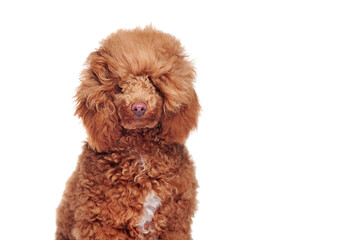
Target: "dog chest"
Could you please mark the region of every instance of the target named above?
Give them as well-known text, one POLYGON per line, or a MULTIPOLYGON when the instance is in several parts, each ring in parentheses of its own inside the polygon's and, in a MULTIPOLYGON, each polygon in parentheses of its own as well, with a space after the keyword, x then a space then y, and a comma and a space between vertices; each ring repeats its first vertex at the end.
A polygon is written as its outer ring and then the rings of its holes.
POLYGON ((94 159, 90 160, 83 168, 87 172, 84 176, 83 181, 80 181, 83 194, 87 195, 86 200, 80 208, 87 220, 104 224, 111 225, 119 229, 126 228, 130 228, 143 234, 150 234, 154 231, 153 220, 155 214, 161 215, 159 219, 165 219, 167 215, 159 212, 163 202, 161 201, 168 201, 178 192, 173 182, 177 182, 179 169, 171 164, 172 159, 167 155, 158 156, 158 160, 155 162, 156 155, 138 154, 128 153, 126 157, 119 154, 107 155, 94 161, 94 159))

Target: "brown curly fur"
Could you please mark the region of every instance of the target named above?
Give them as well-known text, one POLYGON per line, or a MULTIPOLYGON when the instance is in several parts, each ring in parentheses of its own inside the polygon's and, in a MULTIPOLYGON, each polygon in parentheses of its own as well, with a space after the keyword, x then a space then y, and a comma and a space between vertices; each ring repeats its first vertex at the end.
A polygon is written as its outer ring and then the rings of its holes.
POLYGON ((76 93, 77 104, 76 113, 82 120, 88 135, 88 140, 85 144, 76 169, 68 181, 62 200, 57 210, 57 240, 104 239, 122 240, 129 239, 191 239, 190 227, 196 207, 196 192, 197 184, 194 167, 184 143, 190 131, 196 127, 200 107, 193 86, 195 74, 193 66, 187 59, 183 49, 178 40, 151 27, 143 29, 120 30, 102 41, 99 49, 90 54, 86 62, 87 66, 81 76, 81 83, 76 93), (146 199, 152 192, 160 199, 161 205, 157 208, 151 221, 140 227, 146 199), (144 102, 148 107, 144 116, 138 118, 131 110, 131 104, 138 101, 144 102))

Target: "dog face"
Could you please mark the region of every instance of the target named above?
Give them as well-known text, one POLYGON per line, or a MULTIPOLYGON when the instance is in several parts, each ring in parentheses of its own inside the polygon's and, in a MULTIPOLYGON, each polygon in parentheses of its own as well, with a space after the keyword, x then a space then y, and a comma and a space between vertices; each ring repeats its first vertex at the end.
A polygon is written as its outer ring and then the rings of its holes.
POLYGON ((126 79, 118 84, 119 86, 118 92, 114 98, 114 103, 117 110, 121 125, 126 129, 149 128, 155 127, 158 123, 162 114, 163 100, 161 94, 157 89, 150 77, 145 75, 142 75, 126 79))
POLYGON ((81 83, 76 94, 77 105, 76 113, 82 120, 88 134, 89 145, 98 152, 111 151, 119 145, 119 139, 126 134, 130 134, 132 130, 153 129, 165 141, 183 143, 188 136, 189 132, 196 127, 200 107, 197 96, 193 88, 195 73, 193 65, 187 60, 179 41, 170 35, 158 31, 151 27, 126 31, 120 30, 102 41, 99 49, 91 53, 86 62, 86 67, 81 76, 81 83))

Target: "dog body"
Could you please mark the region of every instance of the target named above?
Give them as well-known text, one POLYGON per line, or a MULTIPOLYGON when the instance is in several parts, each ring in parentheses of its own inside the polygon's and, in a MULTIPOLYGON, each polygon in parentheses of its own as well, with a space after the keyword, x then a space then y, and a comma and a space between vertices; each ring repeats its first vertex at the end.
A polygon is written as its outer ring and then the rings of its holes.
POLYGON ((103 41, 101 47, 87 58, 87 66, 81 77, 81 84, 77 92, 77 105, 76 114, 82 119, 88 134, 88 140, 85 144, 76 169, 68 182, 61 202, 57 210, 57 240, 110 239, 118 240, 133 239, 192 239, 190 234, 192 218, 196 209, 196 192, 197 184, 193 163, 184 143, 190 131, 196 127, 200 107, 193 87, 194 71, 192 64, 187 60, 179 41, 169 35, 149 27, 127 31, 120 30, 103 41))

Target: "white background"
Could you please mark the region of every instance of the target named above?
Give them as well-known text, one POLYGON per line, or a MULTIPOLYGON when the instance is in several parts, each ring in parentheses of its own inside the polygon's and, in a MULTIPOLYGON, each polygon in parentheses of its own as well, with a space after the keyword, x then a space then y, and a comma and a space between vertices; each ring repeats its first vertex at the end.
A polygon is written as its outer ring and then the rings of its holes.
POLYGON ((55 210, 60 200, 66 181, 75 167, 85 133, 80 121, 73 116, 74 106, 73 97, 83 63, 90 52, 97 48, 100 40, 120 28, 143 27, 150 24, 179 38, 197 67, 198 74, 196 87, 203 109, 200 119, 198 131, 192 134, 187 144, 196 163, 199 182, 199 209, 194 219, 193 239, 278 239, 348 239, 361 239, 361 91, 361 9, 358 1, 256 1, 177 1, 4 1, 0 3, 0 150, 0 239, 53 239, 55 230, 55 210))

